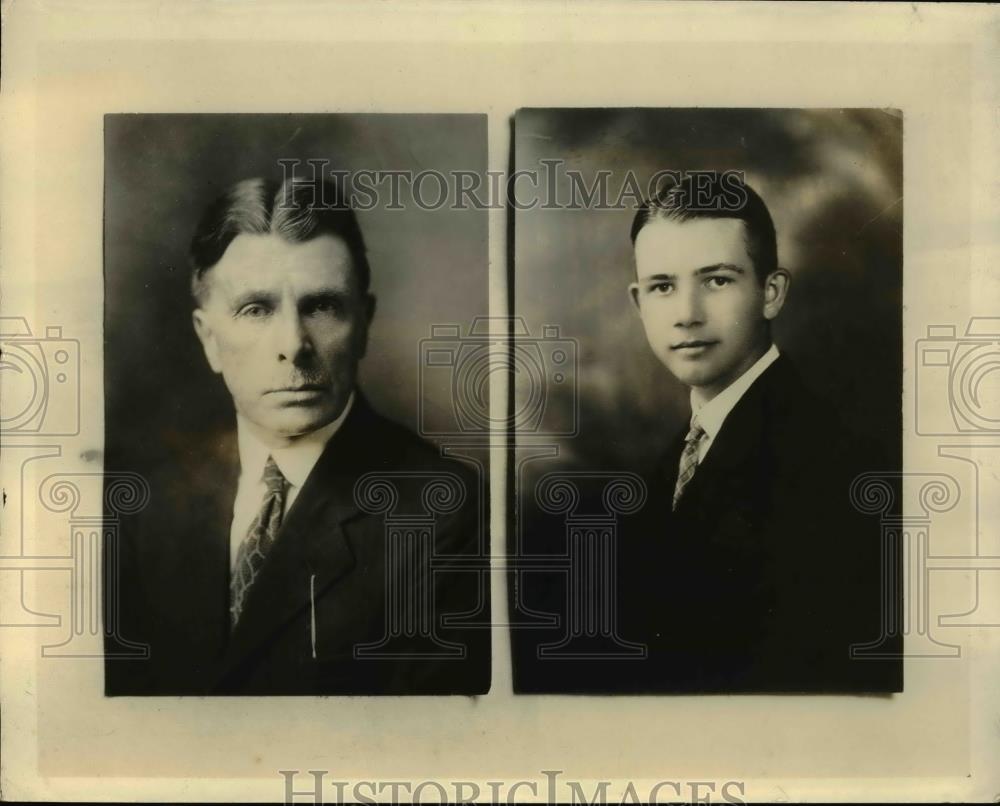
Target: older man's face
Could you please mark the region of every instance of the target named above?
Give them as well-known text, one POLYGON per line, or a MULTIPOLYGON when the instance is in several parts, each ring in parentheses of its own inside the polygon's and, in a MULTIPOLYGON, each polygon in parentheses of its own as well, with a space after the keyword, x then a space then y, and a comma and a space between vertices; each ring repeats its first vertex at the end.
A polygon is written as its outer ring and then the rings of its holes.
POLYGON ((193 315, 195 328, 212 369, 223 376, 237 410, 267 444, 284 445, 333 421, 342 411, 355 384, 358 362, 364 355, 374 299, 360 290, 349 251, 342 239, 326 234, 306 242, 291 243, 274 234, 261 235, 241 234, 234 239, 219 262, 206 273, 207 296, 193 315))

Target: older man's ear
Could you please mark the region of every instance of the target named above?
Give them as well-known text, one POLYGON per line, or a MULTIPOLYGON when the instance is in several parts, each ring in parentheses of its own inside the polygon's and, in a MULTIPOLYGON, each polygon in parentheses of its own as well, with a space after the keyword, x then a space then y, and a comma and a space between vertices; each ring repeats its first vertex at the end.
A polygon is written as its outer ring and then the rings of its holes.
POLYGON ((192 318, 194 329, 201 344, 207 360, 212 370, 216 373, 222 373, 221 361, 219 361, 217 341, 208 315, 204 310, 198 308, 193 311, 192 318))

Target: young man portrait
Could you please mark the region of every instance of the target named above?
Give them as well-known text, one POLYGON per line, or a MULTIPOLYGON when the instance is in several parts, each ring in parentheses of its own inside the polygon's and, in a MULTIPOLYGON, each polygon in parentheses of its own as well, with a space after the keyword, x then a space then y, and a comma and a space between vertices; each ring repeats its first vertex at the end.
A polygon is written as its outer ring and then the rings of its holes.
POLYGON ((862 472, 886 469, 886 459, 853 433, 834 408, 808 390, 795 367, 772 337, 772 323, 796 300, 790 273, 778 263, 775 227, 766 205, 752 187, 727 175, 689 175, 659 191, 636 212, 631 229, 636 275, 628 290, 652 352, 670 375, 689 389, 690 419, 646 478, 649 498, 641 532, 623 551, 642 551, 650 577, 635 587, 643 592, 633 614, 650 649, 647 685, 666 690, 725 691, 901 691, 901 661, 863 657, 855 650, 880 640, 887 606, 882 593, 889 582, 878 525, 851 507, 850 484, 862 472))

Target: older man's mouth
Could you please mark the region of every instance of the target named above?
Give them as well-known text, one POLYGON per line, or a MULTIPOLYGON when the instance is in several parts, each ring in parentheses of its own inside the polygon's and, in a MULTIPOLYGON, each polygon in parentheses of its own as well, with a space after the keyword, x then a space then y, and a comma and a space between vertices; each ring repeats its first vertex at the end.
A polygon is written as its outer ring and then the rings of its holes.
POLYGON ((327 389, 326 385, 314 383, 306 383, 277 387, 269 391, 269 393, 287 393, 310 392, 321 392, 327 389))
POLYGON ((279 387, 268 391, 267 395, 277 400, 284 405, 311 405, 328 392, 328 387, 323 384, 301 384, 279 387))

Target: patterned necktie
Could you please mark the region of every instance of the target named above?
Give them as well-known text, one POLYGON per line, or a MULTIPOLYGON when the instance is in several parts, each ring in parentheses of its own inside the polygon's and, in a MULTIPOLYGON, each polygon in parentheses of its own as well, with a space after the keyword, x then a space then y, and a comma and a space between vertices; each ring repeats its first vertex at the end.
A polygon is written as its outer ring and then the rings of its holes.
POLYGON ((234 627, 241 616, 247 595, 276 539, 282 519, 288 483, 273 459, 268 457, 263 473, 263 479, 266 489, 261 508, 249 528, 247 535, 240 545, 230 583, 230 606, 231 622, 234 627))
POLYGON ((680 457, 679 470, 673 496, 672 509, 676 510, 683 491, 694 475, 698 464, 698 455, 700 442, 705 437, 706 433, 697 422, 696 418, 692 417, 690 429, 685 438, 685 446, 680 457))

